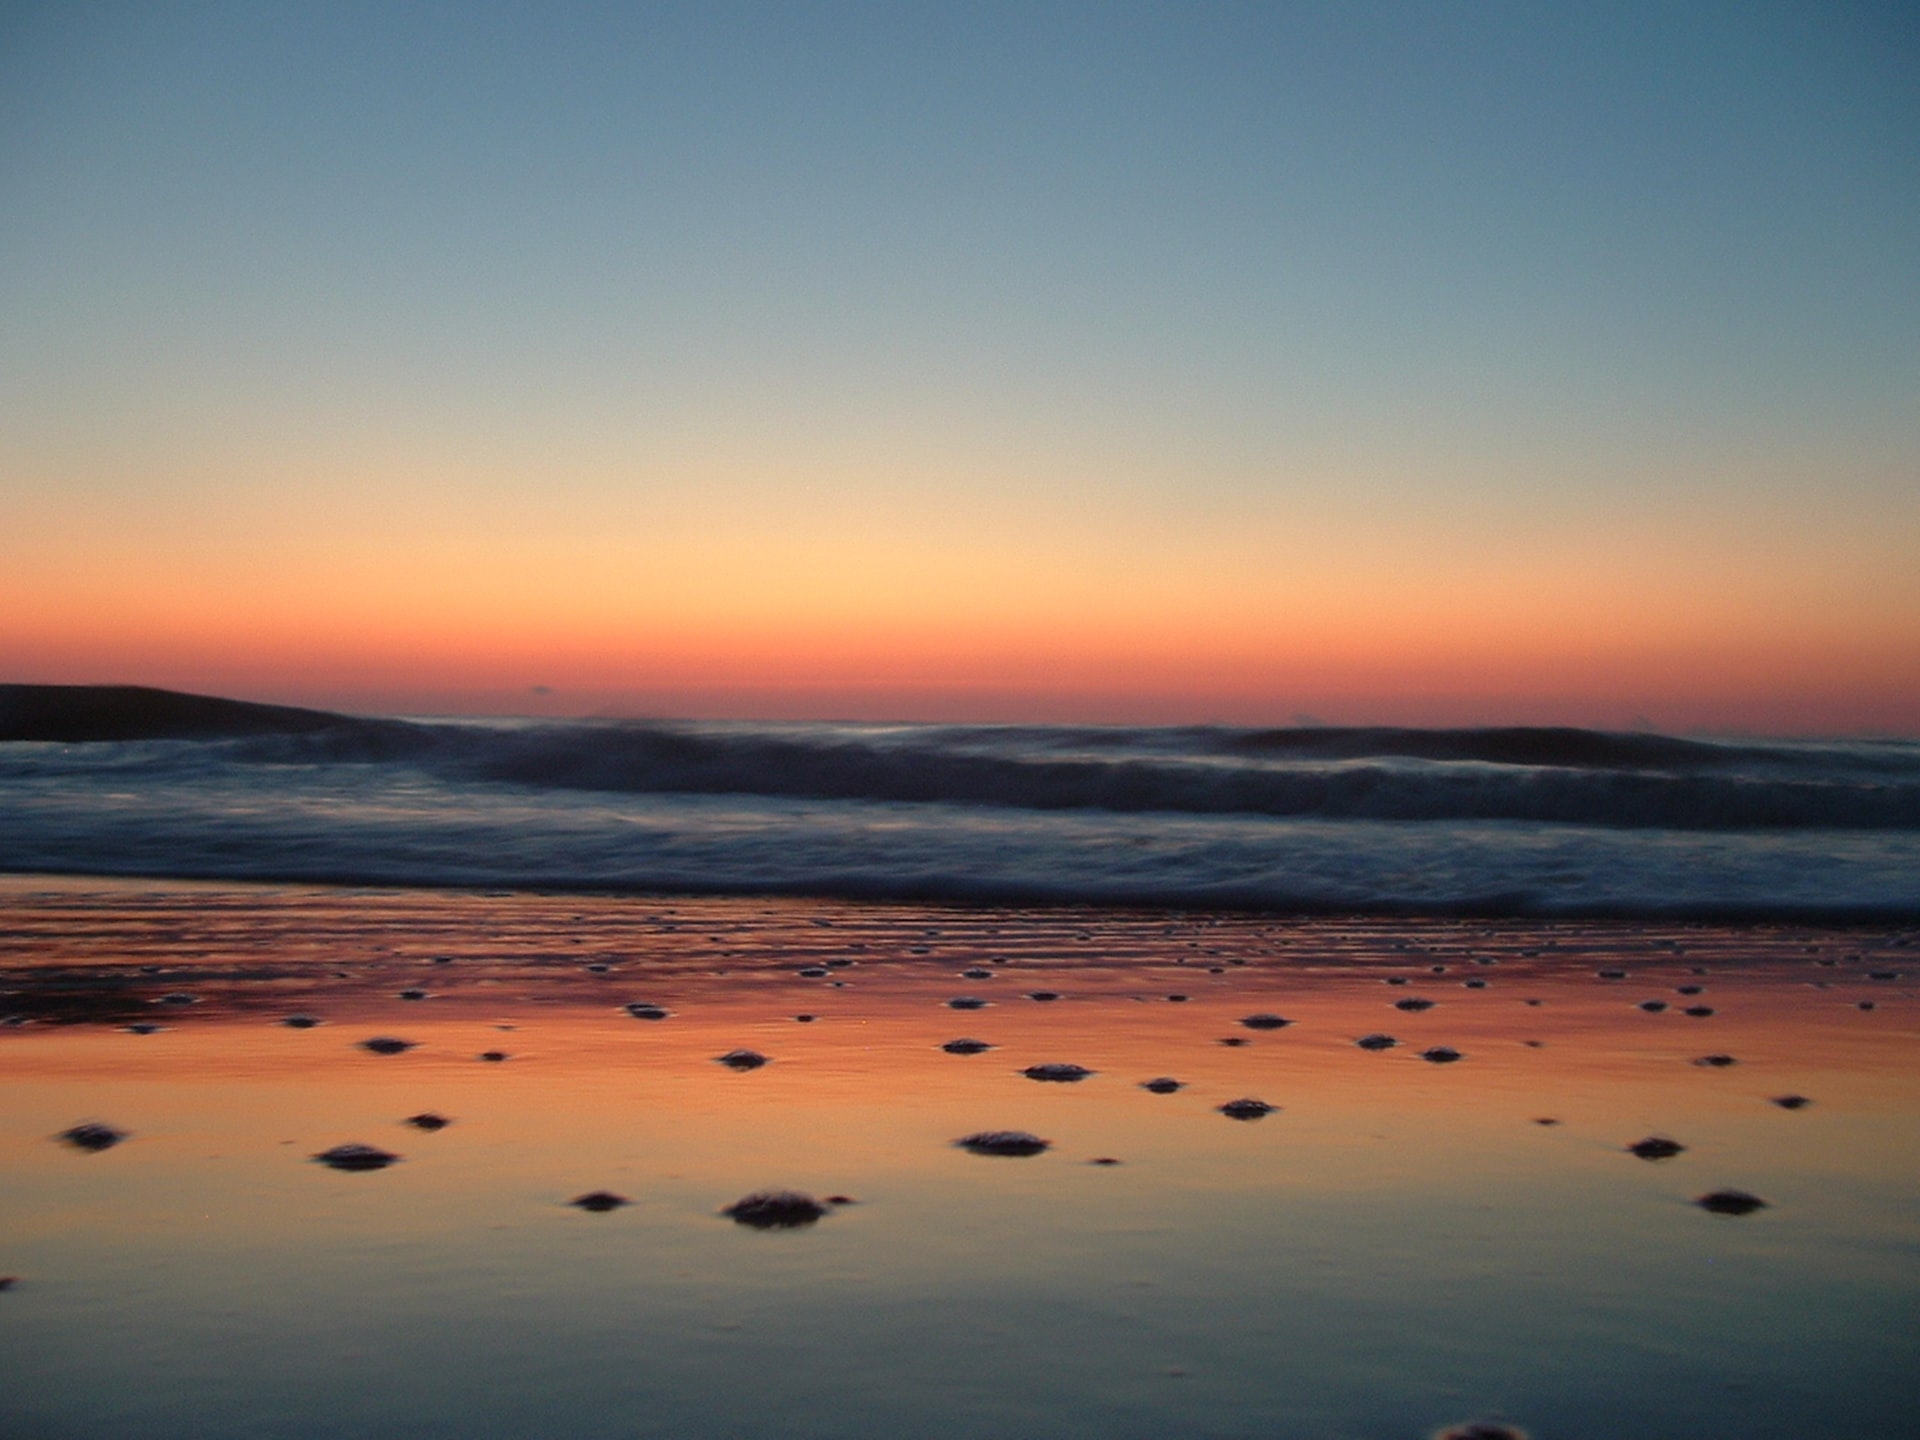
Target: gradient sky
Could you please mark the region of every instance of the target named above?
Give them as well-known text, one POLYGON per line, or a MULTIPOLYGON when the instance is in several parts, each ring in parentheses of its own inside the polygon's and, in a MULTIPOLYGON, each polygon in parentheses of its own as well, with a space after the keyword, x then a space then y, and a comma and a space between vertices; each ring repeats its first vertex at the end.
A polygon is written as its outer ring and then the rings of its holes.
POLYGON ((1663 728, 1920 734, 1920 17, 1904 3, 1706 4, 689 4, 0 4, 0 680, 138 682, 374 710, 1016 719, 1652 723, 1663 728))

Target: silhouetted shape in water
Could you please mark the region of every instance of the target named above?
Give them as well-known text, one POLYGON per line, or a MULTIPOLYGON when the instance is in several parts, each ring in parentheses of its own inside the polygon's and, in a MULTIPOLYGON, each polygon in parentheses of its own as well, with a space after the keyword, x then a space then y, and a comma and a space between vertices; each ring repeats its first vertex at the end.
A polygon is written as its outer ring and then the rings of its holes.
POLYGON ((827 1208, 812 1197, 801 1192, 786 1190, 754 1192, 724 1208, 722 1212, 739 1224, 758 1229, 789 1229, 811 1225, 827 1214, 827 1208))
POLYGON ((7 1275, 0 1275, 0 1292, 4 1292, 12 1289, 18 1282, 18 1277, 7 1275))
POLYGON ((1694 1203, 1713 1214, 1741 1216, 1766 1207, 1767 1202, 1747 1192, 1733 1189, 1722 1189, 1697 1197, 1694 1203))
POLYGON ((1028 998, 1037 1002, 1051 1002, 1060 998, 1059 993, 1047 990, 1029 991, 1028 998))
POLYGON ((127 1133, 107 1124, 96 1122, 86 1122, 72 1127, 60 1133, 57 1138, 76 1148, 89 1153, 97 1153, 111 1148, 127 1138, 127 1133))
POLYGON ((957 1010, 977 1010, 986 1007, 989 1002, 981 998, 968 996, 950 998, 946 1003, 948 1007, 957 1010))
POLYGON ((173 1006, 189 1006, 200 1003, 200 997, 187 992, 171 992, 158 998, 156 1003, 173 1006))
POLYGON ((289 1028, 302 1029, 315 1028, 323 1023, 319 1018, 308 1014, 295 1014, 284 1018, 281 1023, 289 1028))
POLYGON ((1259 1013, 1242 1017, 1239 1023, 1246 1028, 1258 1031, 1269 1031, 1284 1028, 1292 1023, 1289 1019, 1270 1013, 1259 1013))
POLYGON ((1876 1002, 1869 1000, 1862 1000, 1856 1003, 1858 1009, 1864 1011, 1871 1011, 1877 1008, 1876 1002))
POLYGON ((449 1118, 434 1112, 422 1112, 406 1118, 403 1123, 420 1130, 428 1132, 435 1132, 445 1128, 452 1123, 449 1118))
POLYGON ((1453 1063, 1463 1058, 1462 1053, 1452 1047, 1442 1045, 1431 1047, 1420 1052, 1421 1058, 1431 1063, 1440 1064, 1453 1063))
POLYGON ((1796 1110, 1804 1107, 1812 1103, 1809 1098, 1798 1094, 1789 1094, 1772 1098, 1772 1103, 1781 1108, 1789 1110, 1796 1110))
POLYGON ((1900 978, 1900 972, 1888 970, 1869 972, 1869 978, 1876 981, 1893 981, 1900 978))
POLYGON ((978 981, 994 977, 994 972, 988 969, 980 967, 973 967, 961 972, 961 978, 978 981))
POLYGON ((606 1190, 597 1190, 577 1196, 568 1202, 571 1206, 596 1214, 609 1212, 631 1203, 628 1198, 606 1190))
POLYGON ((584 967, 589 973, 602 974, 609 973, 611 967, 603 963, 590 963, 584 967))
POLYGON ((398 998, 407 1001, 420 1001, 428 998, 428 991, 416 988, 410 988, 398 992, 398 998))
POLYGON ((1096 1073, 1075 1063, 1055 1062, 1031 1065, 1021 1072, 1029 1079, 1052 1082, 1078 1082, 1096 1073))
POLYGON ((1361 1037, 1354 1042, 1359 1048, 1371 1051, 1377 1051, 1392 1048, 1399 1043, 1395 1037, 1382 1033, 1373 1033, 1361 1037))
POLYGON ((1627 970, 1615 968, 1601 969, 1596 972, 1598 978, 1606 980, 1619 980, 1627 978, 1627 970))
POLYGON ((803 978, 826 978, 829 972, 824 966, 809 966, 800 969, 797 973, 803 978))
POLYGON ((140 1035, 149 1035, 158 1032, 166 1028, 158 1024, 150 1022, 133 1022, 122 1028, 129 1033, 140 1035))
POLYGON ((1638 1008, 1646 1013, 1659 1013, 1668 1009, 1668 1003, 1661 1000, 1651 999, 1639 1003, 1638 1008))
POLYGON ((1162 1076, 1142 1083, 1141 1088, 1156 1094, 1169 1094, 1177 1092, 1183 1087, 1183 1083, 1172 1077, 1162 1076))
POLYGON ((1037 1155, 1049 1148, 1051 1142, 1024 1131, 1007 1130, 980 1132, 961 1138, 954 1144, 975 1155, 1021 1157, 1037 1155))
POLYGON ((1692 1063, 1696 1066, 1710 1068, 1723 1068, 1737 1064, 1735 1057, 1721 1053, 1715 1053, 1696 1058, 1692 1063))
POLYGON ((507 1052, 496 1050, 491 1050, 480 1054, 478 1058, 483 1062, 498 1063, 506 1061, 509 1057, 507 1052))
POLYGON ((631 1002, 624 1007, 626 1013, 637 1020, 659 1021, 668 1018, 670 1012, 661 1006, 646 1002, 631 1002))
POLYGON ((1626 1147, 1626 1151, 1644 1160, 1655 1161, 1671 1158, 1684 1152, 1686 1147, 1668 1138, 1659 1136, 1648 1136, 1626 1147))
POLYGON ((314 1155, 313 1159, 333 1169, 350 1172, 361 1172, 383 1169, 402 1157, 374 1146, 358 1143, 346 1143, 314 1155))
POLYGON ((1241 1098, 1226 1103, 1218 1107, 1219 1112, 1232 1119, 1244 1121, 1258 1119, 1272 1112, 1277 1108, 1261 1100, 1253 1098, 1241 1098))
POLYGON ((837 1207, 843 1207, 859 1203, 852 1197, 841 1193, 824 1197, 822 1204, 837 1207))
POLYGON ((1532 1440, 1528 1432, 1501 1422, 1478 1420, 1451 1425, 1434 1432, 1430 1440, 1532 1440))
POLYGON ((716 1057, 716 1062, 735 1070, 746 1071, 757 1069, 769 1063, 768 1057, 750 1049, 736 1049, 716 1057))
POLYGON ((385 1056, 397 1055, 415 1047, 416 1042, 398 1038, 382 1036, 370 1038, 359 1042, 360 1047, 372 1053, 385 1056))
POLYGON ((1394 1008, 1408 1012, 1420 1012, 1433 1008, 1436 1002, 1428 999, 1416 997, 1411 997, 1394 1002, 1394 1008))
POLYGON ((994 1047, 989 1042, 968 1038, 958 1038, 942 1044, 941 1049, 948 1053, 958 1055, 970 1055, 982 1053, 994 1047))

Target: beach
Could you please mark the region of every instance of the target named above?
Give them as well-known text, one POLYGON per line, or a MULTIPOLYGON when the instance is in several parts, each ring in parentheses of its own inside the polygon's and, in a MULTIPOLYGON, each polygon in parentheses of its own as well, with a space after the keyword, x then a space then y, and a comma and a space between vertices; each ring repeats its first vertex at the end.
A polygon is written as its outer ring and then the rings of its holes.
POLYGON ((1910 1434, 1919 1080, 1912 927, 1549 919, 1292 916, 1240 911, 304 886, 13 876, 0 881, 0 1275, 0 1388, 19 1436, 644 1435, 1415 1435, 1488 1418, 1537 1436, 1910 1434), (786 1189, 819 1202, 804 1224, 754 1226, 724 1213, 752 1194, 786 1189), (1034 1154, 979 1153, 958 1142, 1007 1131, 1047 1143, 1034 1154), (343 1145, 394 1157, 362 1167, 316 1160, 343 1145))

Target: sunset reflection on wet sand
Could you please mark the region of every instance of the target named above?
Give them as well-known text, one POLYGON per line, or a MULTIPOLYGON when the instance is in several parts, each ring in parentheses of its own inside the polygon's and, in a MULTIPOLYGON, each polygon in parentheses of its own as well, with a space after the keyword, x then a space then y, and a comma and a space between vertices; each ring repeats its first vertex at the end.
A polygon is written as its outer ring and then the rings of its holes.
POLYGON ((1912 936, 1894 930, 1563 922, 1350 919, 728 899, 357 891, 15 878, 0 882, 0 1190, 0 1383, 21 1435, 521 1435, 710 1435, 1412 1435, 1495 1415, 1540 1436, 1763 1435, 1907 1433, 1920 1143, 1912 936), (720 1214, 745 1195, 784 1188, 835 1201, 810 1223, 758 1232, 720 1214), (1030 1157, 969 1154, 960 1137, 1007 1129, 1051 1142, 1030 1157), (399 1155, 375 1174, 328 1169, 312 1157, 349 1143, 399 1155), (90 1120, 128 1135, 94 1154, 55 1137, 90 1120), (1724 1189, 1765 1200, 1751 1215, 1714 1215, 1694 1202, 1724 1189), (1677 1142, 1671 1157, 1643 1159, 1626 1148, 1651 1136, 1677 1142), (568 1202, 599 1191, 629 1202, 595 1214, 568 1202), (1240 1122, 1219 1109, 1239 1098, 1276 1108, 1240 1122), (1084 1067, 1081 1079, 1030 1078, 1046 1065, 1084 1067), (384 1035, 413 1043, 387 1056, 360 1043, 384 1035), (767 1057, 753 1070, 718 1063, 739 1049, 767 1057))

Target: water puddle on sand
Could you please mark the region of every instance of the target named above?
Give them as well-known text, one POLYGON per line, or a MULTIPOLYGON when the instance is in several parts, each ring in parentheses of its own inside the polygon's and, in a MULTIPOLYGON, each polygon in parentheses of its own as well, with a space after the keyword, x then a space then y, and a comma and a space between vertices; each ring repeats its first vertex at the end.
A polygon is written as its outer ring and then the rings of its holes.
POLYGON ((1348 920, 767 901, 285 889, 13 878, 0 889, 0 1268, 0 1431, 15 1437, 1171 1436, 1423 1437, 1463 1420, 1500 1419, 1537 1437, 1913 1435, 1920 1307, 1920 944, 1895 931, 1564 923, 1348 920), (1026 1155, 955 1143, 999 1131, 1050 1142, 1026 1155), (806 1209, 728 1206, 770 1190, 811 1197, 806 1209), (1742 1215, 1695 1203, 1721 1191, 1765 1202, 1742 1215), (58 1137, 89 1122, 125 1138, 91 1147, 58 1137), (345 1145, 398 1158, 333 1165, 315 1159, 345 1145), (1238 1099, 1276 1107, 1246 1120, 1220 1110, 1238 1099))

